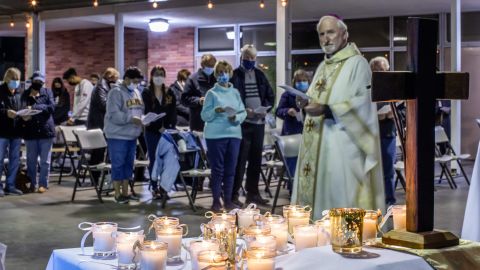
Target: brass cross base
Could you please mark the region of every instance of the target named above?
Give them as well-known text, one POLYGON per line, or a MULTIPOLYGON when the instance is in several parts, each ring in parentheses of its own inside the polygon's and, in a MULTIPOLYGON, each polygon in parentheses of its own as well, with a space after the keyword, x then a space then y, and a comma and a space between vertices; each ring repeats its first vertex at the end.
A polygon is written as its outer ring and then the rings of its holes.
POLYGON ((409 232, 405 230, 393 230, 383 235, 382 239, 382 243, 389 245, 393 245, 416 249, 434 249, 447 247, 454 246, 459 244, 459 238, 451 232, 437 230, 426 232, 421 232, 417 233, 413 232, 409 232))

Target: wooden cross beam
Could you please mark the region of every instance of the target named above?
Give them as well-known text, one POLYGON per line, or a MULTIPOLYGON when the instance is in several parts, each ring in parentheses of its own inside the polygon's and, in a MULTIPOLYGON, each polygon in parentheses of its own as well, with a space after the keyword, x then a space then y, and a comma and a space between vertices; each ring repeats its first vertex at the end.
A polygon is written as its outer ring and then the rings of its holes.
POLYGON ((435 103, 437 99, 468 99, 469 77, 468 73, 436 72, 437 33, 438 25, 437 20, 418 18, 409 18, 407 24, 408 43, 407 52, 409 71, 401 72, 374 72, 372 79, 372 101, 386 101, 407 100, 406 155, 406 164, 405 169, 407 181, 406 201, 407 205, 407 232, 398 232, 394 231, 385 235, 383 241, 389 244, 401 245, 416 248, 434 248, 451 245, 458 244, 458 239, 452 234, 439 233, 433 230, 434 226, 434 157, 435 141, 434 137, 435 115, 435 103))

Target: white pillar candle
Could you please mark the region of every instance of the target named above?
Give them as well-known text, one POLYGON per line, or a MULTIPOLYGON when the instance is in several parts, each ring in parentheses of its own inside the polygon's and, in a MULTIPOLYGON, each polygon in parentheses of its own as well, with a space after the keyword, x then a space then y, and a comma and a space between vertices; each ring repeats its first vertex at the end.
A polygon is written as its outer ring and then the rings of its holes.
POLYGON ((289 233, 293 234, 293 228, 298 225, 307 225, 309 224, 310 216, 310 212, 302 211, 304 210, 299 211, 295 211, 291 210, 288 215, 288 229, 289 233))
POLYGON ((176 227, 172 228, 170 227, 157 231, 157 240, 164 242, 168 244, 168 250, 167 255, 169 259, 176 258, 180 257, 181 251, 182 237, 182 233, 183 231, 181 227, 176 227))
POLYGON ((288 241, 288 225, 285 223, 270 223, 271 233, 273 235, 276 237, 276 250, 278 251, 282 251, 286 250, 288 241))
POLYGON ((93 233, 94 245, 93 243, 94 248, 94 252, 110 252, 115 250, 115 236, 114 234, 117 230, 117 226, 112 224, 102 224, 100 225, 94 225, 92 235, 93 233))
POLYGON ((209 250, 212 251, 218 251, 219 249, 219 244, 217 240, 215 239, 212 239, 208 240, 204 240, 194 241, 190 242, 190 246, 189 246, 191 258, 192 266, 192 270, 193 270, 203 269, 199 267, 198 261, 197 257, 200 252, 209 250))
POLYGON ((135 263, 134 258, 135 254, 133 250, 134 245, 138 241, 142 245, 144 237, 143 231, 136 233, 120 233, 117 237, 117 254, 118 262, 119 266, 124 265, 131 265, 135 263))
POLYGON ((250 270, 274 270, 275 268, 275 250, 264 248, 252 248, 248 250, 247 251, 247 269, 250 270))
POLYGON ((142 270, 166 270, 167 254, 167 244, 163 242, 157 241, 145 241, 144 245, 141 245, 140 252, 140 266, 142 270))
POLYGON ((394 206, 393 207, 393 222, 394 228, 395 230, 406 229, 406 205, 396 205, 394 206))
POLYGON ((367 211, 363 219, 363 224, 362 241, 365 242, 375 241, 375 240, 377 236, 377 232, 378 216, 382 214, 381 213, 371 210, 367 210, 367 211))
POLYGON ((254 217, 260 213, 260 210, 258 209, 242 209, 237 212, 238 220, 238 227, 243 229, 255 224, 254 217))
POLYGON ((298 225, 294 227, 294 233, 295 247, 296 251, 299 251, 306 248, 316 247, 317 246, 318 236, 317 227, 314 225, 298 225))

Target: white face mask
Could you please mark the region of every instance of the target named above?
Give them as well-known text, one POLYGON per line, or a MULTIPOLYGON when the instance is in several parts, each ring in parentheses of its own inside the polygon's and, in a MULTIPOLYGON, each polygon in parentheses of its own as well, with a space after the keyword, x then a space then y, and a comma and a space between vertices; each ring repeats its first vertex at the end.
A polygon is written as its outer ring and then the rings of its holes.
POLYGON ((136 84, 132 82, 133 83, 131 83, 126 87, 130 90, 133 91, 138 88, 138 84, 136 84))
POLYGON ((156 86, 160 86, 164 84, 165 78, 166 77, 160 76, 154 76, 153 78, 153 82, 156 86))

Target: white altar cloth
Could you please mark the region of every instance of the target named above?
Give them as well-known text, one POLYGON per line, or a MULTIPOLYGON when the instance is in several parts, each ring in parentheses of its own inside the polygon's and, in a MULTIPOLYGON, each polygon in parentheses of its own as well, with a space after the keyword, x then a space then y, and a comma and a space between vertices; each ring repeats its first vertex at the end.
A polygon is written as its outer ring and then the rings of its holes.
POLYGON ((477 153, 471 179, 465 212, 462 231, 462 239, 470 240, 480 242, 480 141, 477 153))

